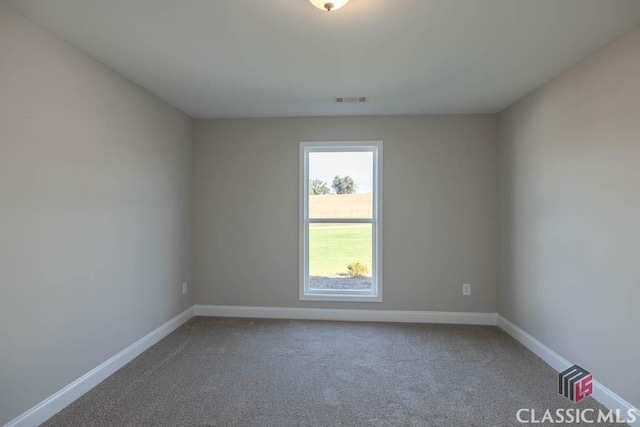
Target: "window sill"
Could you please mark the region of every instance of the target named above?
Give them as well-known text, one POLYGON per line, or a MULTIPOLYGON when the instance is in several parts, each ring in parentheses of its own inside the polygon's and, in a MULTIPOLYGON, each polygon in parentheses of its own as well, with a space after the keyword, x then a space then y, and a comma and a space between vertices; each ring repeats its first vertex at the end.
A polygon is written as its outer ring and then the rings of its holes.
POLYGON ((382 302, 382 295, 351 295, 329 294, 321 293, 317 294, 308 293, 300 296, 299 301, 336 302, 382 302))

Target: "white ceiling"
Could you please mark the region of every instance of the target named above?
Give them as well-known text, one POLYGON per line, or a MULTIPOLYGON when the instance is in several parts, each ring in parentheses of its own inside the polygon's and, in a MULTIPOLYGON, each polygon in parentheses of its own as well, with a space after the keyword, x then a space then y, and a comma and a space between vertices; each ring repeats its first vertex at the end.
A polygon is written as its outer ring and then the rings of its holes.
POLYGON ((640 22, 640 0, 352 0, 342 9, 329 13, 315 9, 305 0, 3 0, 7 4, 120 73, 194 117, 242 117, 497 112, 640 22), (368 96, 365 104, 335 104, 335 96, 368 96))

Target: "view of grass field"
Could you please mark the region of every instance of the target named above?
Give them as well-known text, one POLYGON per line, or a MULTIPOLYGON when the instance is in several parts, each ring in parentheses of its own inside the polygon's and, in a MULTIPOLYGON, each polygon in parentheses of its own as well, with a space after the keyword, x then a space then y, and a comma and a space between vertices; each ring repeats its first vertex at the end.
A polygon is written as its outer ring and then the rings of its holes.
MULTIPOLYGON (((309 235, 309 275, 314 276, 334 277, 348 274, 347 266, 352 263, 359 262, 367 266, 370 277, 372 272, 372 226, 368 224, 311 224, 309 235)), ((363 193, 365 194, 325 195, 309 196, 309 218, 371 218, 372 212, 372 193, 363 193)))
POLYGON ((366 265, 371 276, 372 260, 372 226, 368 224, 310 224, 309 253, 309 275, 314 276, 325 276, 329 277, 348 274, 347 266, 355 261, 366 265))

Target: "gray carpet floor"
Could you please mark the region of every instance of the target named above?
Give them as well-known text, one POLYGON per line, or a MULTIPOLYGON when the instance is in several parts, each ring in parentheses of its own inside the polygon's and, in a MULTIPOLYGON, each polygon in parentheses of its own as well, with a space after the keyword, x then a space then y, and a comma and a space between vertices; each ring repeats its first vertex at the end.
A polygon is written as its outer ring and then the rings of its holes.
POLYGON ((496 327, 473 326, 239 319, 195 317, 155 345, 47 422, 46 426, 193 426, 200 425, 225 426, 518 426, 515 415, 518 408, 535 408, 541 414, 548 408, 603 408, 590 397, 576 405, 558 394, 556 373, 540 359, 496 327))

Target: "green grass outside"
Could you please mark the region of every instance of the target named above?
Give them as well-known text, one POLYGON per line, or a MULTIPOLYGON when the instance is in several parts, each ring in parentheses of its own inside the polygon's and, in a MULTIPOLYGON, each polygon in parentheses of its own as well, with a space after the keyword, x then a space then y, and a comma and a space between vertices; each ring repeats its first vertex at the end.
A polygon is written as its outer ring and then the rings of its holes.
POLYGON ((350 224, 339 225, 311 224, 309 232, 309 275, 314 276, 331 276, 348 273, 347 265, 354 262, 359 262, 366 265, 369 269, 369 276, 371 275, 372 251, 372 225, 350 224))

